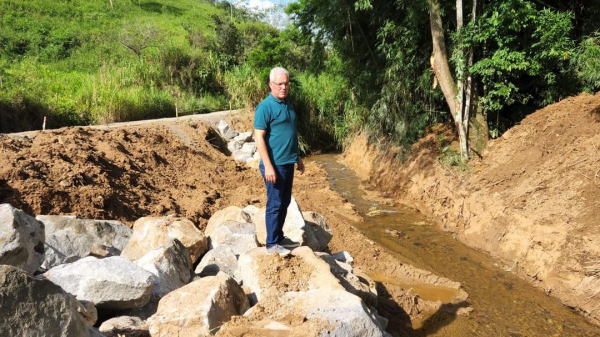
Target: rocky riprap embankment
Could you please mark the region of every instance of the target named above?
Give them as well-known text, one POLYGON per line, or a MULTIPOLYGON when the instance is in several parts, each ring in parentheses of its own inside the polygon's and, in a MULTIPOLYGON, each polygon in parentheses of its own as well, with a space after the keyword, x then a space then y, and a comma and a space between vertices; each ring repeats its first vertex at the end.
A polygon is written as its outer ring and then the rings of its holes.
POLYGON ((352 260, 348 253, 329 254, 326 247, 331 235, 322 216, 313 212, 302 212, 294 200, 290 206, 284 231, 289 237, 302 243, 288 258, 267 254, 264 244, 264 210, 249 205, 243 209, 232 206, 217 212, 212 216, 205 231, 201 231, 189 220, 173 216, 141 218, 134 223, 132 230, 118 221, 78 219, 72 216, 30 216, 8 204, 0 206, 0 336, 201 336, 212 335, 235 336, 241 328, 258 336, 267 331, 289 331, 289 336, 385 336, 386 319, 379 316, 374 308, 377 300, 374 282, 352 266, 352 260))
POLYGON ((241 132, 234 130, 225 120, 220 120, 216 127, 219 134, 226 143, 226 147, 235 161, 246 163, 260 160, 260 156, 258 152, 253 138, 253 134, 251 131, 241 132))

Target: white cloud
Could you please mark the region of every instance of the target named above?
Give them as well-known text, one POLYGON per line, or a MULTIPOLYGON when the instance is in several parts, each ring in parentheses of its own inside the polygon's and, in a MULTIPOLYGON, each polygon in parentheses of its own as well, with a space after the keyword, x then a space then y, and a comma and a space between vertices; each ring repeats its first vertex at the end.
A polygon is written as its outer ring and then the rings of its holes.
POLYGON ((251 8, 255 8, 259 10, 271 9, 271 8, 275 7, 275 4, 272 2, 268 0, 263 0, 265 1, 259 0, 250 0, 248 6, 251 8))
POLYGON ((261 20, 279 29, 284 29, 289 22, 289 18, 283 9, 291 2, 288 0, 228 0, 236 6, 243 7, 248 9, 253 12, 262 14, 263 16, 261 20))

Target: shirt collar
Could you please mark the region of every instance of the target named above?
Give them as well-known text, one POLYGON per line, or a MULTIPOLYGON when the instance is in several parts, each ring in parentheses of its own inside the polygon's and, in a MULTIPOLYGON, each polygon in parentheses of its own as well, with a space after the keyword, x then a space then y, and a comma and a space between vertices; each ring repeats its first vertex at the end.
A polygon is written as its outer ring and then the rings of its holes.
POLYGON ((286 102, 285 98, 284 100, 279 99, 272 95, 274 94, 270 93, 269 92, 269 96, 276 102, 280 104, 284 103, 286 102))

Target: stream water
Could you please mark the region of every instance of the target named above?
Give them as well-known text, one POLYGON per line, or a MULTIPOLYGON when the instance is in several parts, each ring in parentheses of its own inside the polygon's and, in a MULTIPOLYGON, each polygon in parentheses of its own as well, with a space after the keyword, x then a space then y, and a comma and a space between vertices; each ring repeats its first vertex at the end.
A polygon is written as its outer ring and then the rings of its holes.
MULTIPOLYGON (((364 222, 355 224, 363 234, 387 249, 401 261, 461 283, 469 296, 469 305, 474 309, 469 315, 448 317, 424 326, 422 320, 413 320, 405 333, 409 336, 506 336, 510 337, 531 336, 571 336, 575 337, 600 336, 600 329, 588 322, 581 316, 541 290, 535 288, 509 271, 517 266, 503 266, 484 253, 470 248, 436 226, 432 220, 407 207, 384 204, 368 199, 364 190, 360 189, 360 179, 349 169, 337 160, 335 155, 326 154, 314 156, 308 159, 321 164, 328 173, 332 188, 356 206, 357 211, 365 218, 364 222), (391 230, 395 235, 390 235, 391 230)), ((405 285, 410 287, 424 299, 448 301, 443 289, 438 290, 414 285, 405 285)), ((370 275, 378 282, 394 283, 396 281, 379 275, 370 275)))

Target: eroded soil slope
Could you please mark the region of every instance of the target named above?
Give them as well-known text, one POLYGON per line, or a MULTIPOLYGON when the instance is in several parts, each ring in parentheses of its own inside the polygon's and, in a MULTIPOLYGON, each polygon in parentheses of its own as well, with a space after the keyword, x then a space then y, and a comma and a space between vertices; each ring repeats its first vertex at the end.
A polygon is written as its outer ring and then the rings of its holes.
POLYGON ((452 132, 441 126, 414 146, 412 156, 403 164, 396 162, 394 149, 384 154, 368 143, 364 137, 360 137, 347 149, 345 160, 373 187, 383 190, 400 201, 417 206, 420 210, 436 219, 444 229, 455 232, 462 241, 471 246, 485 251, 504 262, 507 270, 512 270, 570 306, 577 308, 593 322, 600 324, 600 93, 594 95, 584 94, 567 99, 538 111, 529 116, 498 139, 490 142, 481 159, 473 159, 466 171, 440 164, 441 148, 445 145, 440 140, 453 138, 452 132))
POLYGON ((116 219, 130 224, 141 216, 177 213, 203 226, 214 211, 232 204, 250 204, 259 202, 261 182, 255 174, 235 163, 212 146, 206 139, 212 137, 206 125, 195 123, 188 124, 180 123, 100 130, 88 128, 68 128, 37 133, 24 137, 2 136, 0 140, 0 202, 12 204, 30 214, 63 214, 72 213, 84 218, 116 219))

